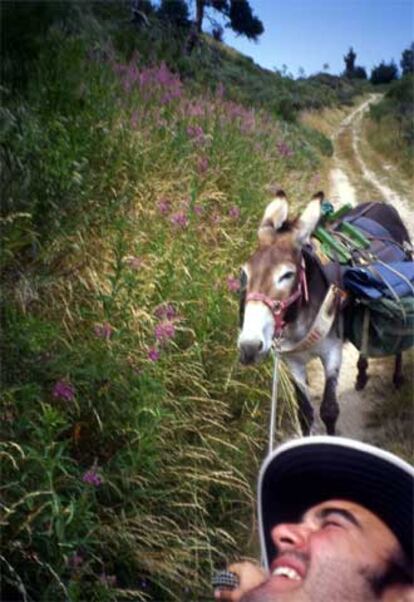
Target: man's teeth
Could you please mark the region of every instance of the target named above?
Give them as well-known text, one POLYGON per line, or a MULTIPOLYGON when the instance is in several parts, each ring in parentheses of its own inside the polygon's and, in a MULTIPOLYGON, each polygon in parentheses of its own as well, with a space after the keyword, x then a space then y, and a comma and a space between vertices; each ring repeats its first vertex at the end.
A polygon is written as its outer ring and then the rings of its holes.
POLYGON ((293 580, 300 580, 301 578, 297 571, 294 568, 282 566, 275 569, 272 574, 275 576, 283 576, 293 580))

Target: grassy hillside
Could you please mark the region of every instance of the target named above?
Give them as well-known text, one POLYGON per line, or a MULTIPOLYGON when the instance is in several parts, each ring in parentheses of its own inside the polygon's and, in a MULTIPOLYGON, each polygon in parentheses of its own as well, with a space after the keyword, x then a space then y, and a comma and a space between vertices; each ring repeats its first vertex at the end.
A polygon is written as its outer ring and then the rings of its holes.
POLYGON ((413 112, 414 100, 414 76, 406 76, 400 80, 394 82, 386 92, 382 101, 371 108, 370 115, 370 121, 367 125, 367 139, 373 149, 386 160, 391 161, 393 165, 399 168, 404 176, 409 178, 414 185, 413 169, 414 165, 414 116, 413 112))
MULTIPOLYGON (((253 247, 257 224, 265 204, 280 185, 301 205, 318 186, 322 154, 331 151, 327 138, 281 117, 280 101, 263 88, 266 77, 283 94, 318 84, 295 83, 256 69, 248 60, 212 46, 209 65, 203 44, 191 57, 178 57, 169 31, 133 29, 122 7, 61 3, 4 3, 3 107, 1 111, 1 153, 3 166, 2 247, 2 434, 3 530, 1 559, 3 598, 9 600, 198 600, 209 593, 210 572, 236 554, 255 554, 257 544, 251 539, 256 471, 265 449, 271 366, 240 370, 236 355, 238 267, 253 247), (210 84, 212 69, 226 84, 210 84)), ((278 432, 295 424, 289 384, 283 374, 278 432)))

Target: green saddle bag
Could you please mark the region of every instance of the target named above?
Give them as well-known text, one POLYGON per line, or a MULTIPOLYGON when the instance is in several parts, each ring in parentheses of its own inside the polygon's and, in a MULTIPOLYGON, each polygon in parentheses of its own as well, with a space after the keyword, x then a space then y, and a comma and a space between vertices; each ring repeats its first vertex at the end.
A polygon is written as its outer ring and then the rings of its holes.
POLYGON ((348 312, 345 329, 347 337, 361 353, 367 357, 379 357, 397 354, 413 346, 414 342, 414 295, 401 298, 397 301, 383 297, 377 300, 367 300, 359 299, 352 302, 348 312))

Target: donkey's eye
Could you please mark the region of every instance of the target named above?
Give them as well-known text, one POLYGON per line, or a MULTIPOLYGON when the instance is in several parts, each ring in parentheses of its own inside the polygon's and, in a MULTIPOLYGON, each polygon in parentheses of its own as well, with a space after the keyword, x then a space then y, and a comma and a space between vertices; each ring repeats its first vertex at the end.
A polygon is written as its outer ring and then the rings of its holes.
POLYGON ((295 272, 291 271, 288 271, 279 278, 279 280, 280 282, 285 280, 289 280, 291 279, 295 276, 295 272))
POLYGON ((245 290, 247 286, 248 279, 248 275, 246 270, 243 268, 241 268, 239 277, 240 285, 241 290, 245 290))

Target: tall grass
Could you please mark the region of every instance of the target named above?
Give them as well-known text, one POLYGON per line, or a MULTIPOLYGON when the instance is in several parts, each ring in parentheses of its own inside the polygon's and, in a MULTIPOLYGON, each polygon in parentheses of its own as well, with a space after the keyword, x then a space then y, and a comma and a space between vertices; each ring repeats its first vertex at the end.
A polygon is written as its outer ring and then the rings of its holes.
MULTIPOLYGON (((255 543, 248 544, 254 511, 256 469, 264 453, 269 406, 271 366, 241 371, 236 358, 238 267, 254 246, 256 226, 267 199, 282 184, 289 195, 306 203, 320 163, 318 143, 301 128, 276 119, 262 109, 250 108, 229 99, 222 87, 199 96, 165 65, 117 51, 104 27, 87 15, 82 27, 55 23, 44 37, 24 88, 18 91, 11 80, 5 81, 5 102, 2 110, 3 208, 2 385, 2 492, 3 498, 2 577, 4 598, 19 600, 197 600, 208 594, 211 571, 236 553, 255 553, 255 543)), ((278 435, 294 423, 294 409, 288 381, 283 373, 278 435)))
POLYGON ((404 175, 414 181, 413 175, 414 161, 414 116, 413 112, 414 100, 414 76, 406 76, 390 86, 381 102, 370 108, 370 121, 367 125, 367 140, 378 153, 398 167, 404 175))

